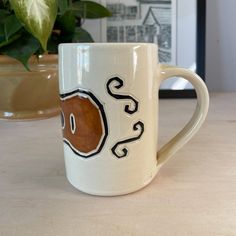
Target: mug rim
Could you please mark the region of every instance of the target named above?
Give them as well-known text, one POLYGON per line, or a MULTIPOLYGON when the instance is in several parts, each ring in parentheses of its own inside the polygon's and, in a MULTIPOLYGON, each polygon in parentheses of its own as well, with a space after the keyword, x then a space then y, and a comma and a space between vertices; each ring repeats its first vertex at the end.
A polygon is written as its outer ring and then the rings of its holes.
POLYGON ((130 46, 128 47, 143 46, 153 46, 157 48, 158 48, 158 45, 154 43, 148 43, 130 42, 100 42, 96 43, 61 43, 60 42, 59 47, 70 46, 83 46, 96 47, 100 46, 105 47, 117 46, 121 47, 125 47, 130 46))

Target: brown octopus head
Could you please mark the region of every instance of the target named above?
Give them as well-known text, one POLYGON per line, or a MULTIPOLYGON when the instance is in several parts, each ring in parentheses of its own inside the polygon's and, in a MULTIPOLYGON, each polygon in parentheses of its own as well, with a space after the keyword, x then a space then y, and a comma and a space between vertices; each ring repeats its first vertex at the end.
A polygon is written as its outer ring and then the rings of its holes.
POLYGON ((63 133, 63 139, 66 144, 78 155, 82 157, 87 158, 95 155, 99 153, 102 149, 105 143, 108 134, 108 130, 106 117, 103 106, 95 96, 89 91, 78 89, 72 92, 64 94, 61 94, 61 113, 63 133))

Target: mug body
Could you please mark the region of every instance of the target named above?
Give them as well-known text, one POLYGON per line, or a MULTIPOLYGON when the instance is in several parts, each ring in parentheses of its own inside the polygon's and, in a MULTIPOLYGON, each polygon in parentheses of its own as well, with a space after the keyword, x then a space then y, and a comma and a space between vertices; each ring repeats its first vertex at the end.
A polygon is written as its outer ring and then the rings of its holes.
POLYGON ((130 193, 143 187, 151 181, 157 172, 156 156, 157 148, 158 101, 157 96, 158 87, 157 46, 153 44, 125 43, 95 43, 75 44, 60 44, 59 49, 59 77, 63 139, 66 174, 69 181, 76 188, 84 192, 97 195, 109 196, 130 193))

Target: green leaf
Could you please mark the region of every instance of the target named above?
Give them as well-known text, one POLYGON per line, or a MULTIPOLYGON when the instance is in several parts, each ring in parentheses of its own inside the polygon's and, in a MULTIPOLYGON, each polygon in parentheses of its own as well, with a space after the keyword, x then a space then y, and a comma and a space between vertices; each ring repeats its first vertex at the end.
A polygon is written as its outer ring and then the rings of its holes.
POLYGON ((76 28, 76 30, 73 36, 72 41, 73 42, 78 42, 82 43, 85 42, 94 42, 94 41, 92 37, 87 31, 82 28, 76 28))
POLYGON ((47 42, 53 28, 54 23, 57 15, 57 0, 10 0, 11 5, 17 17, 20 21, 24 23, 25 28, 36 38, 38 39, 42 46, 44 50, 47 50, 47 42))
POLYGON ((62 15, 65 13, 68 7, 68 1, 66 0, 58 0, 58 2, 59 14, 62 15))
POLYGON ((0 22, 0 46, 2 42, 5 41, 6 41, 4 29, 4 24, 1 24, 0 22))
POLYGON ((0 22, 5 19, 5 16, 6 18, 9 14, 10 13, 6 10, 2 9, 0 9, 0 22))
POLYGON ((102 5, 95 2, 89 1, 79 1, 81 2, 76 2, 72 4, 73 5, 69 7, 69 9, 75 11, 77 16, 84 18, 96 19, 97 18, 108 17, 112 15, 110 11, 102 5))
POLYGON ((76 26, 76 22, 75 15, 73 11, 68 11, 66 12, 65 13, 65 14, 57 19, 57 23, 59 24, 60 29, 66 32, 74 32, 76 26))
POLYGON ((5 5, 7 4, 9 0, 1 0, 4 6, 5 5))
POLYGON ((1 49, 1 53, 14 58, 18 60, 24 65, 27 70, 29 70, 28 63, 29 58, 40 48, 40 45, 37 39, 36 39, 31 35, 28 33, 27 33, 23 35, 16 41, 14 43, 4 47, 1 49))
POLYGON ((4 8, 4 4, 3 0, 0 0, 0 8, 4 8))
POLYGON ((14 34, 10 39, 6 40, 5 41, 5 37, 3 38, 2 39, 0 35, 0 48, 10 44, 15 41, 22 36, 20 35, 22 34, 14 34))
POLYGON ((65 43, 72 42, 72 37, 73 39, 74 31, 73 33, 69 33, 67 32, 61 31, 59 39, 60 41, 60 43, 65 43))
POLYGON ((4 31, 6 40, 8 41, 10 37, 22 28, 22 26, 20 22, 18 20, 15 15, 11 15, 7 17, 4 22, 4 31))
POLYGON ((9 44, 18 39, 25 30, 23 30, 22 26, 15 16, 13 15, 9 15, 11 16, 8 16, 1 21, 0 22, 0 48, 9 44), (21 31, 21 32, 18 31, 22 30, 21 31))

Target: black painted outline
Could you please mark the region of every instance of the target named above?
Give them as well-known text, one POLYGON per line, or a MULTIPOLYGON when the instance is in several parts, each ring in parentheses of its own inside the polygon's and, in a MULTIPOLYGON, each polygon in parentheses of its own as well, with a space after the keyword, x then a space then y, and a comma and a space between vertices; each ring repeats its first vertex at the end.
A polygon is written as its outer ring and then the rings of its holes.
POLYGON ((121 155, 117 154, 116 149, 117 151, 118 146, 122 145, 123 144, 129 143, 137 140, 140 139, 144 132, 144 123, 140 121, 139 121, 133 125, 133 130, 135 131, 140 129, 141 131, 139 135, 135 137, 131 138, 118 142, 113 146, 111 150, 112 150, 112 152, 117 158, 121 158, 126 157, 128 153, 128 150, 125 146, 121 151, 124 153, 121 155))
POLYGON ((104 145, 108 135, 108 125, 106 116, 102 103, 89 91, 84 90, 79 88, 79 89, 74 90, 74 91, 63 94, 60 94, 60 96, 61 100, 65 100, 68 96, 72 96, 72 95, 77 93, 84 94, 88 96, 95 102, 99 109, 103 120, 104 130, 104 136, 97 151, 88 155, 83 155, 77 151, 76 150, 67 140, 63 138, 63 140, 71 149, 74 153, 84 158, 88 158, 97 154, 100 153, 104 145))
POLYGON ((124 111, 129 114, 133 114, 138 111, 138 101, 133 98, 132 96, 128 95, 123 95, 117 94, 112 92, 110 86, 114 81, 117 82, 118 82, 118 84, 114 86, 117 90, 118 89, 122 88, 124 84, 123 80, 118 77, 111 77, 113 78, 109 79, 106 85, 107 91, 109 94, 111 96, 116 99, 124 99, 131 100, 134 104, 134 109, 131 109, 130 105, 125 105, 125 107, 124 111))

